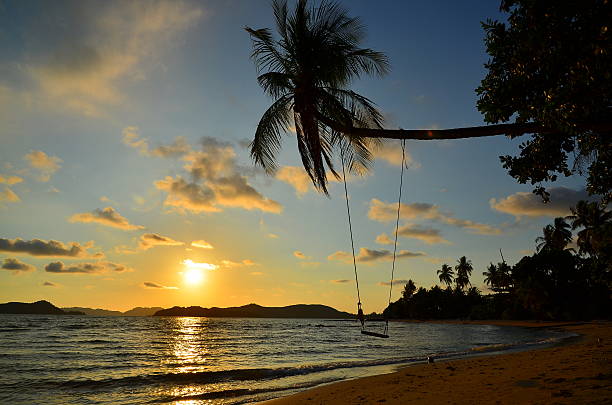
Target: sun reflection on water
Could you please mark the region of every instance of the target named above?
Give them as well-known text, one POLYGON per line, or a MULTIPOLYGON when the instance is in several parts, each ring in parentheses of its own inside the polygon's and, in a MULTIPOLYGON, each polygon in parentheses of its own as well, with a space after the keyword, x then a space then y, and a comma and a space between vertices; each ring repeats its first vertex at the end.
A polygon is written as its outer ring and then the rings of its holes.
POLYGON ((200 335, 202 332, 202 318, 181 317, 175 319, 176 325, 173 331, 173 336, 174 340, 171 344, 172 357, 168 360, 176 366, 176 371, 181 373, 202 371, 204 369, 209 352, 208 348, 204 345, 200 335))

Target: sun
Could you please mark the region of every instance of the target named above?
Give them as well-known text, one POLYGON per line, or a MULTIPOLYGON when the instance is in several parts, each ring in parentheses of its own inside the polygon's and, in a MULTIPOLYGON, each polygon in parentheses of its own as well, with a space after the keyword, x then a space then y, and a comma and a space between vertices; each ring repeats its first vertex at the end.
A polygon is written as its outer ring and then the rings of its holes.
POLYGON ((201 263, 195 262, 189 259, 186 259, 181 262, 185 267, 185 271, 182 273, 186 284, 191 285, 197 285, 204 281, 205 274, 204 273, 205 270, 213 270, 217 268, 217 266, 209 263, 201 263))
POLYGON ((202 270, 195 268, 187 268, 185 272, 183 273, 184 277, 186 283, 190 285, 195 285, 200 284, 203 280, 203 275, 202 270))

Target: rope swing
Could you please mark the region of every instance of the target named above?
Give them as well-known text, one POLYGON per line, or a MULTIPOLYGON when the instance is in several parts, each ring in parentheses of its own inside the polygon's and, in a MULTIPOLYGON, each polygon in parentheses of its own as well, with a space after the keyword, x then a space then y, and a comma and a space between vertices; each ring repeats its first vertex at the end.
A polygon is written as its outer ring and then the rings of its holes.
MULTIPOLYGON (((385 325, 383 333, 372 332, 365 329, 365 316, 363 312, 360 294, 355 251, 349 200, 346 178, 344 155, 341 153, 343 179, 349 231, 351 245, 356 286, 358 302, 357 303, 357 317, 361 324, 361 333, 366 335, 383 338, 388 338, 388 320, 385 315, 385 325)), ((401 206, 401 202, 403 182, 403 178, 405 163, 405 140, 402 140, 402 158, 399 189, 397 215, 395 229, 395 234, 393 255, 391 271, 391 277, 389 285, 389 289, 388 306, 391 302, 395 266, 397 249, 398 232, 401 206)))

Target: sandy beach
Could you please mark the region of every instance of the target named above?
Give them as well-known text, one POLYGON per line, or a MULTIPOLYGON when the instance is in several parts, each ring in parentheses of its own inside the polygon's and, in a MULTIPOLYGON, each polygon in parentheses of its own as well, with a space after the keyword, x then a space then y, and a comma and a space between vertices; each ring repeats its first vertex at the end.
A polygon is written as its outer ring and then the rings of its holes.
POLYGON ((612 348, 612 322, 570 323, 518 322, 483 322, 482 323, 543 328, 558 327, 581 335, 564 344, 544 349, 415 365, 404 368, 394 373, 339 382, 315 388, 286 397, 264 402, 268 405, 301 404, 409 404, 416 403, 439 404, 474 404, 479 403, 502 404, 612 404, 612 365, 610 353, 612 348))

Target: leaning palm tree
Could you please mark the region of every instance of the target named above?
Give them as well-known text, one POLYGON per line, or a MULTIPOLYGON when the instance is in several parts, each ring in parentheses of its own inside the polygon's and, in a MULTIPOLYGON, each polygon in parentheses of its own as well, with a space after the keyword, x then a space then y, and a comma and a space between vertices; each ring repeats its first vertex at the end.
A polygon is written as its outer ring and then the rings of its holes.
MULTIPOLYGON (((553 134, 557 138, 559 129, 547 122, 520 122, 463 128, 406 130, 382 128, 382 116, 369 99, 348 89, 352 80, 364 74, 384 75, 388 69, 388 61, 385 55, 367 48, 360 47, 365 31, 358 18, 349 17, 344 8, 331 1, 323 0, 316 6, 308 4, 308 0, 298 0, 294 9, 290 12, 286 0, 274 0, 273 9, 279 38, 275 39, 269 29, 245 28, 253 40, 252 58, 258 69, 258 80, 265 92, 275 100, 261 118, 251 148, 251 155, 257 164, 272 173, 276 167, 276 155, 281 148, 281 136, 294 126, 300 155, 305 169, 318 189, 326 192, 326 166, 335 175, 332 157, 334 148, 338 146, 349 166, 366 167, 370 157, 371 138, 432 140, 483 137, 502 135, 518 136, 527 133, 553 134)), ((607 119, 603 122, 576 123, 574 129, 581 131, 609 132, 612 124, 607 119)))
POLYGON ((441 268, 442 269, 437 270, 437 274, 441 283, 443 283, 449 286, 452 284, 454 275, 452 267, 446 264, 443 264, 441 268))
POLYGON ((259 71, 258 82, 267 94, 276 100, 262 116, 257 128, 254 139, 250 145, 252 158, 270 174, 276 170, 276 153, 280 150, 282 134, 294 129, 297 137, 297 145, 304 168, 318 189, 327 193, 326 167, 338 178, 332 157, 334 149, 339 150, 344 164, 355 170, 366 168, 372 157, 370 152, 377 140, 352 135, 351 131, 337 131, 337 126, 344 128, 382 128, 382 115, 368 98, 351 91, 348 87, 354 79, 364 74, 384 75, 388 70, 388 60, 384 54, 359 46, 365 35, 365 30, 358 18, 350 18, 341 6, 324 0, 317 7, 308 5, 306 0, 299 0, 291 13, 285 0, 274 0, 273 7, 279 39, 274 41, 270 30, 245 28, 253 40, 252 57, 259 71))

